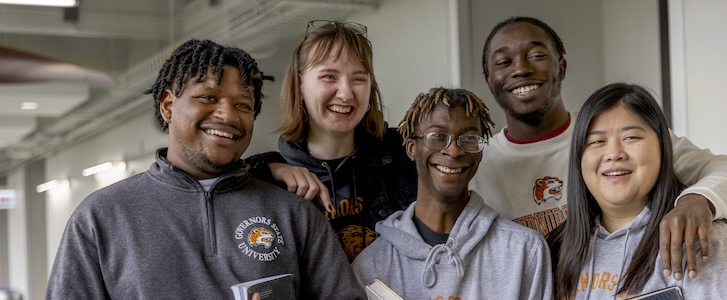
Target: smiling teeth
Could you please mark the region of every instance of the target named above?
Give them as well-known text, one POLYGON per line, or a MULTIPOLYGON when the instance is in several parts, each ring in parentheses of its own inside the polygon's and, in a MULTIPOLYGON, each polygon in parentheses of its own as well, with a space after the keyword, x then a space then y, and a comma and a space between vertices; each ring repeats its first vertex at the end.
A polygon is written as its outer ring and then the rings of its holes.
POLYGON ((606 176, 616 176, 629 174, 632 172, 626 171, 612 171, 614 172, 610 172, 603 174, 606 176))
POLYGON ((348 113, 351 111, 351 107, 349 106, 343 106, 331 105, 330 107, 329 105, 329 110, 339 113, 344 113, 342 114, 348 113))
POLYGON ((208 129, 210 130, 206 130, 206 133, 213 135, 224 137, 230 139, 231 139, 235 136, 233 134, 225 132, 218 130, 212 129, 208 129))
POLYGON ((534 85, 525 86, 517 88, 512 90, 512 93, 518 95, 524 94, 537 89, 540 87, 536 84, 532 84, 534 85))
POLYGON ((435 167, 440 171, 444 173, 453 174, 457 174, 462 172, 462 168, 454 169, 444 166, 439 165, 435 167))

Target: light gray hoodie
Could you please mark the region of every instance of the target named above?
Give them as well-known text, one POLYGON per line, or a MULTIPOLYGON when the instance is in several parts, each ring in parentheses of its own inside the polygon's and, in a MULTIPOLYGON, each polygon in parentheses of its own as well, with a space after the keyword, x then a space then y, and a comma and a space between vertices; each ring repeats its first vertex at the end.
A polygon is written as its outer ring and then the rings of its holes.
MULTIPOLYGON (((621 299, 631 297, 636 295, 615 295, 619 281, 630 263, 634 252, 644 233, 647 223, 651 216, 650 209, 646 206, 642 211, 631 223, 611 233, 607 232, 600 224, 600 217, 596 218, 596 230, 590 244, 587 262, 582 268, 577 287, 575 299, 621 299)), ((727 223, 721 220, 713 222, 709 234, 709 262, 697 264, 698 276, 694 279, 690 279, 686 276, 681 280, 663 276, 661 271, 660 256, 655 260, 655 265, 651 266, 655 270, 640 294, 646 293, 672 286, 680 286, 685 299, 723 299, 727 292, 727 288, 723 276, 727 270, 727 223)), ((701 256, 698 249, 697 257, 701 256)))
POLYGON ((462 299, 552 299, 552 279, 549 250, 542 236, 523 226, 499 217, 499 214, 484 204, 483 200, 476 192, 470 191, 470 200, 456 221, 447 242, 433 247, 424 242, 417 230, 413 221, 415 202, 404 211, 397 212, 377 224, 376 231, 381 235, 353 261, 354 271, 360 284, 365 285, 372 283, 377 277, 405 299, 462 299))

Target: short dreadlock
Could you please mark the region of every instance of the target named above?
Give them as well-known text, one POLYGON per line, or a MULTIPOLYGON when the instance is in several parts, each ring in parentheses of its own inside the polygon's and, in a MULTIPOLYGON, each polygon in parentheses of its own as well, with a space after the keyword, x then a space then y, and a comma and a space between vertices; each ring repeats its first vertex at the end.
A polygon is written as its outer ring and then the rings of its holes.
POLYGON ((200 83, 209 73, 217 75, 216 84, 220 84, 224 66, 228 65, 238 68, 242 79, 242 87, 247 91, 252 83, 254 102, 254 117, 256 118, 261 109, 263 95, 261 91, 263 80, 275 80, 270 76, 266 76, 259 70, 255 61, 248 53, 241 49, 234 47, 225 47, 209 40, 201 40, 191 39, 175 49, 171 56, 163 65, 151 89, 147 90, 144 94, 152 94, 155 105, 155 116, 163 132, 168 129, 168 125, 161 116, 160 107, 164 91, 170 89, 175 96, 179 97, 184 89, 187 82, 192 78, 200 83))
POLYGON ((450 108, 459 107, 464 107, 467 116, 477 116, 483 129, 483 136, 487 142, 492 135, 494 123, 491 119, 489 111, 484 102, 473 93, 463 89, 449 89, 441 87, 430 89, 428 93, 420 93, 406 113, 405 117, 398 126, 398 132, 402 135, 405 142, 414 134, 419 124, 433 112, 437 105, 443 105, 450 108))

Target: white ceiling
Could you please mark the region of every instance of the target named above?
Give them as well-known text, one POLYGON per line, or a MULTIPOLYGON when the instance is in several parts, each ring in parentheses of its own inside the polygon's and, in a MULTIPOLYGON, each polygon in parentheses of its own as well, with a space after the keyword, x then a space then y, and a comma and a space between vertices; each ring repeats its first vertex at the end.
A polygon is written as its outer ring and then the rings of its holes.
POLYGON ((3 106, 0 110, 0 116, 7 117, 13 116, 18 117, 59 117, 89 98, 89 87, 83 84, 53 83, 24 83, 22 84, 0 85, 0 102, 3 106), (35 102, 39 104, 36 110, 22 110, 20 105, 24 102, 35 102))
POLYGON ((110 91, 114 80, 106 74, 117 74, 127 67, 129 57, 124 48, 143 49, 138 56, 149 55, 168 43, 170 8, 185 5, 189 0, 123 0, 82 0, 79 7, 71 9, 32 6, 0 5, 0 46, 44 57, 57 62, 51 65, 36 65, 30 62, 13 60, 13 57, 0 57, 0 75, 18 78, 18 82, 0 82, 0 176, 3 169, 16 165, 35 156, 33 151, 25 151, 28 146, 22 144, 22 140, 42 130, 43 124, 49 126, 86 102, 93 100, 91 86, 103 89, 99 94, 110 91), (34 102, 39 106, 34 110, 21 109, 22 102, 34 102), (91 82, 88 76, 102 78, 106 83, 91 82), (44 82, 25 82, 31 77, 39 78, 44 82), (77 17, 74 22, 72 17, 75 11, 77 17), (155 49, 148 44, 157 45, 155 49))
POLYGON ((22 84, 8 84, 0 85, 0 129, 0 147, 5 147, 20 140, 36 129, 36 118, 47 117, 58 118, 89 98, 89 86, 82 84, 54 83, 24 83, 22 84), (32 102, 38 104, 37 109, 31 110, 25 110, 21 108, 23 102, 32 102))
MULTIPOLYGON (((54 150, 94 134, 150 108, 143 92, 151 83, 166 57, 175 46, 191 37, 211 39, 224 44, 243 45, 254 57, 275 51, 277 43, 300 37, 309 19, 344 19, 350 14, 362 9, 375 9, 379 0, 81 0, 78 7, 70 9, 30 6, 0 5, 0 46, 36 54, 80 68, 103 82, 107 73, 113 85, 99 83, 90 85, 77 82, 91 82, 88 76, 78 79, 66 78, 54 83, 0 83, 0 176, 20 165, 48 154, 54 150), (38 109, 33 111, 21 110, 19 105, 28 99, 38 103, 38 109)), ((26 66, 16 70, 52 77, 47 70, 30 72, 26 66)))

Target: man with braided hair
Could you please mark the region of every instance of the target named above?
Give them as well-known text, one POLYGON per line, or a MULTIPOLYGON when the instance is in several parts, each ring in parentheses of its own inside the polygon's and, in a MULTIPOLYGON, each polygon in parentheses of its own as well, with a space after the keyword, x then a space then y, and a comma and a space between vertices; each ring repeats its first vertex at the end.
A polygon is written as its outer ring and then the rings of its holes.
POLYGON ((284 190, 251 177, 241 157, 251 141, 255 119, 261 107, 263 81, 272 79, 261 72, 252 58, 244 50, 219 45, 211 41, 190 40, 179 46, 165 63, 149 92, 154 98, 159 126, 169 133, 169 146, 158 150, 155 162, 149 170, 92 193, 81 203, 68 221, 49 280, 47 299, 233 299, 232 284, 285 273, 293 273, 296 296, 300 299, 363 299, 365 295, 359 286, 329 224, 311 203, 284 190))
POLYGON ((404 299, 551 299, 552 283, 549 251, 542 236, 531 230, 504 218, 485 204, 479 194, 467 190, 468 183, 478 169, 484 146, 491 134, 492 123, 486 105, 473 93, 460 89, 433 88, 417 97, 399 126, 399 131, 403 136, 406 153, 416 166, 418 177, 416 201, 403 211, 398 211, 376 225, 376 230, 381 235, 354 260, 353 267, 360 284, 368 285, 378 278, 404 299))

